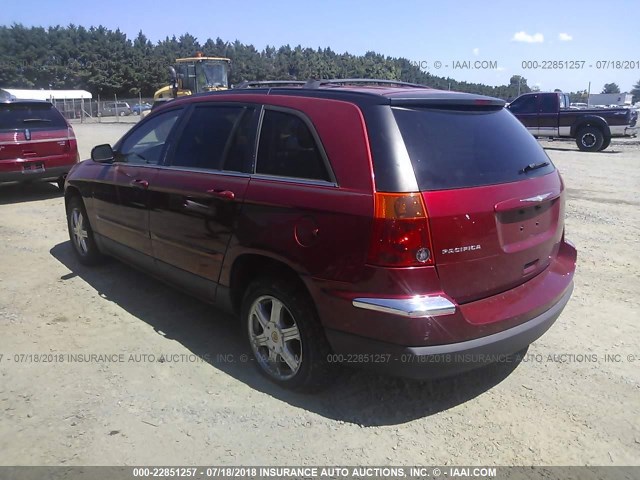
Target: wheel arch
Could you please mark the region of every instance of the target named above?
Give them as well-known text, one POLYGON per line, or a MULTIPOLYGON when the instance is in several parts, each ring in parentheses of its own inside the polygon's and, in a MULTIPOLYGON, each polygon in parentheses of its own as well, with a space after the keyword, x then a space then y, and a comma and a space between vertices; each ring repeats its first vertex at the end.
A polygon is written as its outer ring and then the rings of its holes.
POLYGON ((67 186, 67 187, 64 194, 65 204, 65 210, 68 209, 68 205, 71 198, 77 197, 81 199, 82 201, 82 195, 80 191, 77 187, 73 186, 67 186))
POLYGON ((594 127, 600 129, 602 132, 604 137, 610 137, 611 135, 610 129, 608 124, 605 119, 599 116, 595 115, 587 115, 577 119, 575 123, 571 126, 570 133, 571 137, 575 138, 580 130, 585 127, 594 127))
POLYGON ((312 297, 308 288, 301 275, 292 266, 281 260, 273 257, 258 253, 244 253, 235 258, 230 270, 228 283, 229 287, 229 294, 232 308, 235 313, 240 313, 242 299, 249 285, 253 279, 266 274, 285 279, 295 284, 303 289, 310 298, 312 297))

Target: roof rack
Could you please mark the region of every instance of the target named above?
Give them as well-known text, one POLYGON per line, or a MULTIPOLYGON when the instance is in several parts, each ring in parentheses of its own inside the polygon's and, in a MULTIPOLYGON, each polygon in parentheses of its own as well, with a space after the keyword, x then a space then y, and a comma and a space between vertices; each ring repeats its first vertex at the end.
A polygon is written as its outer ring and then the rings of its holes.
POLYGON ((334 79, 310 80, 305 83, 305 88, 316 89, 324 85, 355 84, 368 84, 391 85, 428 89, 430 87, 423 85, 395 80, 379 79, 371 79, 354 78, 350 79, 334 79))
POLYGON ((304 86, 307 82, 303 81, 285 80, 277 80, 273 81, 244 81, 237 85, 234 89, 246 89, 254 87, 268 87, 275 86, 273 87, 296 86, 304 86))
POLYGON ((317 89, 326 85, 381 85, 388 85, 428 89, 431 87, 413 83, 403 82, 398 80, 376 79, 350 78, 349 79, 311 79, 307 81, 285 80, 257 81, 244 81, 237 85, 234 89, 246 89, 258 87, 259 88, 301 86, 308 89, 317 89))

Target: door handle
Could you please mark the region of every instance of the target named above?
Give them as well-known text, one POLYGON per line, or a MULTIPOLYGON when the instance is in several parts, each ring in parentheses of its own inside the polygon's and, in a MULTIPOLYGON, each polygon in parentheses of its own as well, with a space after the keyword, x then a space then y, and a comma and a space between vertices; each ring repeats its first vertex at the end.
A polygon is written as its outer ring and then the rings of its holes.
POLYGON ((234 200, 235 196, 234 192, 228 190, 216 189, 210 189, 206 191, 209 195, 223 199, 232 200, 234 200))
POLYGON ((149 185, 148 181, 140 179, 135 179, 130 182, 130 185, 134 187, 134 188, 147 189, 149 185))

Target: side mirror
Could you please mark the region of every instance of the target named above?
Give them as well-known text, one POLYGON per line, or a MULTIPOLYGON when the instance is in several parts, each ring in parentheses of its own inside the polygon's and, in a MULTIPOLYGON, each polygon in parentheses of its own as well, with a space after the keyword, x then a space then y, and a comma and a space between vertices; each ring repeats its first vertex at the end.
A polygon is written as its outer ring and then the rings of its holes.
POLYGON ((113 162, 115 156, 111 145, 107 144, 104 144, 93 147, 91 154, 91 159, 96 162, 103 163, 109 163, 113 162))
POLYGON ((171 94, 173 98, 176 98, 179 87, 178 75, 174 67, 170 66, 169 69, 170 76, 170 80, 171 94))

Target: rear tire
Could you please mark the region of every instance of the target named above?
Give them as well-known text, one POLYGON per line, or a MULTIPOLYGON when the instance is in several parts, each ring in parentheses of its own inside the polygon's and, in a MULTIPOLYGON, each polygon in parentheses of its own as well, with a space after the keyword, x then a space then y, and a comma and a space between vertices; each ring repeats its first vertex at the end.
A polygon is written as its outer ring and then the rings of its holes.
POLYGON ((65 176, 60 176, 56 181, 57 186, 59 190, 63 192, 64 191, 65 181, 65 176))
POLYGON ((95 265, 99 263, 103 260, 103 256, 97 247, 84 205, 80 197, 74 196, 69 199, 67 206, 67 221, 69 234, 74 253, 80 262, 85 265, 95 265))
POLYGON ((600 150, 604 142, 604 136, 601 130, 595 127, 589 126, 588 127, 584 127, 579 130, 576 137, 576 144, 581 151, 590 152, 596 152, 600 150))
POLYGON ((605 138, 601 147, 600 150, 601 151, 605 150, 610 145, 611 141, 611 137, 606 137, 608 138, 605 138))
POLYGON ((329 361, 330 348, 310 297, 302 287, 293 282, 279 278, 263 277, 256 280, 247 288, 242 302, 241 317, 252 353, 257 367, 261 374, 283 387, 299 391, 317 391, 328 385, 333 378, 332 373, 333 368, 329 361))

